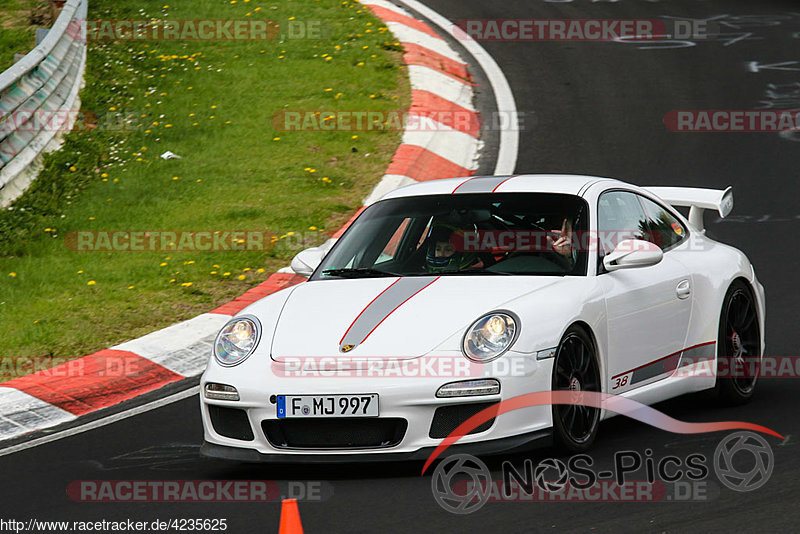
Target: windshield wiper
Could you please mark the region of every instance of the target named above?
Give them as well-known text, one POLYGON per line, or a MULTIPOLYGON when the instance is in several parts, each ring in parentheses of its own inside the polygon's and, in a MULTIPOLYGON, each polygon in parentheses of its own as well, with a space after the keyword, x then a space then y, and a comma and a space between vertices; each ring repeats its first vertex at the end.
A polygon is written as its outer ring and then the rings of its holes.
POLYGON ((365 268, 342 268, 328 269, 323 271, 323 275, 335 276, 345 278, 358 278, 381 277, 398 277, 403 275, 395 273, 369 268, 365 268))

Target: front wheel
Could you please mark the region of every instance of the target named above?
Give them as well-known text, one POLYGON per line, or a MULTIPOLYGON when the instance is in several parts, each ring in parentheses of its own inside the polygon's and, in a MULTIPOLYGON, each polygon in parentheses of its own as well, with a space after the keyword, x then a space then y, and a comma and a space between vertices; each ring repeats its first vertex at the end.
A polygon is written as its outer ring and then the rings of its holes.
POLYGON ((738 405, 748 402, 753 396, 760 365, 761 351, 760 327, 755 302, 749 287, 742 281, 737 280, 731 285, 726 294, 721 311, 717 345, 717 393, 720 400, 727 404, 738 405))
MULTIPOLYGON (((592 341, 583 329, 573 326, 565 334, 556 352, 552 381, 552 391, 564 390, 577 392, 584 391, 600 392, 600 373, 592 341)), ((582 452, 588 450, 595 439, 599 426, 600 410, 589 406, 573 405, 552 405, 554 439, 556 446, 570 452, 582 452)))

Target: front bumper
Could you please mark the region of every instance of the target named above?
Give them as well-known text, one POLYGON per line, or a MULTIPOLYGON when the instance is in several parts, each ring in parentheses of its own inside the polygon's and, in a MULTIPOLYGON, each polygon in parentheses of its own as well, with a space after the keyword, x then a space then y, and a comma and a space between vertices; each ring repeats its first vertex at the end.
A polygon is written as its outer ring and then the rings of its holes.
MULTIPOLYGON (((251 448, 227 446, 206 442, 201 446, 200 454, 207 457, 241 462, 254 463, 262 462, 277 463, 359 463, 394 461, 425 461, 433 452, 436 447, 426 447, 413 452, 357 453, 331 455, 321 454, 303 454, 263 453, 251 448)), ((474 456, 482 456, 502 454, 515 454, 527 451, 532 448, 550 446, 553 442, 551 428, 522 435, 464 444, 456 444, 448 448, 448 454, 470 454, 474 456)))
MULTIPOLYGON (((458 406, 466 408, 467 413, 472 405, 486 405, 532 392, 550 390, 553 359, 538 361, 530 355, 516 355, 520 362, 508 376, 484 375, 501 381, 500 394, 449 398, 436 398, 436 391, 445 383, 478 377, 354 377, 350 376, 302 377, 276 376, 270 365, 257 362, 247 362, 234 368, 223 368, 212 360, 201 380, 201 408, 205 442, 201 453, 208 456, 242 461, 297 462, 329 462, 413 460, 426 458, 442 440, 432 429, 438 408, 458 406), (277 421, 277 405, 269 401, 273 395, 322 395, 375 393, 379 394, 380 410, 379 419, 405 420, 408 424, 397 442, 388 446, 332 447, 323 448, 286 446, 269 439, 265 427, 277 421), (213 424, 209 408, 213 406, 240 410, 250 433, 242 440, 220 434, 213 424), (208 381, 236 386, 240 401, 225 401, 205 399, 203 392, 208 381)), ((535 442, 547 443, 551 433, 552 415, 551 406, 536 406, 514 410, 497 416, 489 428, 463 437, 452 448, 474 451, 478 454, 507 453, 532 446, 535 442)))

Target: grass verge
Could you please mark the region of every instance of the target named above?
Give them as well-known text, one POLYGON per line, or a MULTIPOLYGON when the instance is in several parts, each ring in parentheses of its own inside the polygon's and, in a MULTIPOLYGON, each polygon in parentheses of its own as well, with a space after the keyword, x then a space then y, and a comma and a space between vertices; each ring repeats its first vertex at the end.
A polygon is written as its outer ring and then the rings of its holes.
POLYGON ((49 4, 39 0, 3 0, 0 4, 0 72, 13 65, 15 53, 27 53, 35 47, 35 26, 49 27, 54 20, 55 10, 51 8, 49 4))
POLYGON ((398 131, 280 131, 271 123, 276 112, 288 110, 396 110, 408 107, 409 90, 399 55, 399 46, 369 10, 348 0, 159 0, 91 0, 89 19, 273 19, 286 28, 289 21, 310 21, 322 30, 322 38, 291 38, 285 35, 272 40, 168 41, 90 41, 85 88, 81 95, 85 121, 67 137, 63 149, 46 157, 44 170, 26 193, 0 214, 0 334, 4 357, 37 356, 76 357, 203 313, 255 286, 302 248, 320 243, 354 211, 385 170, 401 137, 398 131), (276 235, 269 250, 205 252, 75 252, 68 249, 65 239, 72 231, 266 231, 276 235), (159 158, 166 150, 181 156, 181 160, 159 158))

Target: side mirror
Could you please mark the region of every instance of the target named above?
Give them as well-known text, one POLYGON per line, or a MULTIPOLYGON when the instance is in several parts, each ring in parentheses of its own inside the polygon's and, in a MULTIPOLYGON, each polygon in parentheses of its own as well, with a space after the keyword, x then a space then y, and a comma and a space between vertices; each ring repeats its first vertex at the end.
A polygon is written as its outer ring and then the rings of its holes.
POLYGON ((612 252, 603 258, 603 263, 607 271, 609 272, 621 269, 647 267, 658 264, 663 259, 663 251, 656 245, 648 241, 633 239, 620 241, 612 252))
POLYGON ((327 251, 321 249, 321 247, 313 247, 300 252, 291 260, 291 269, 297 274, 307 278, 311 276, 323 259, 327 251))

